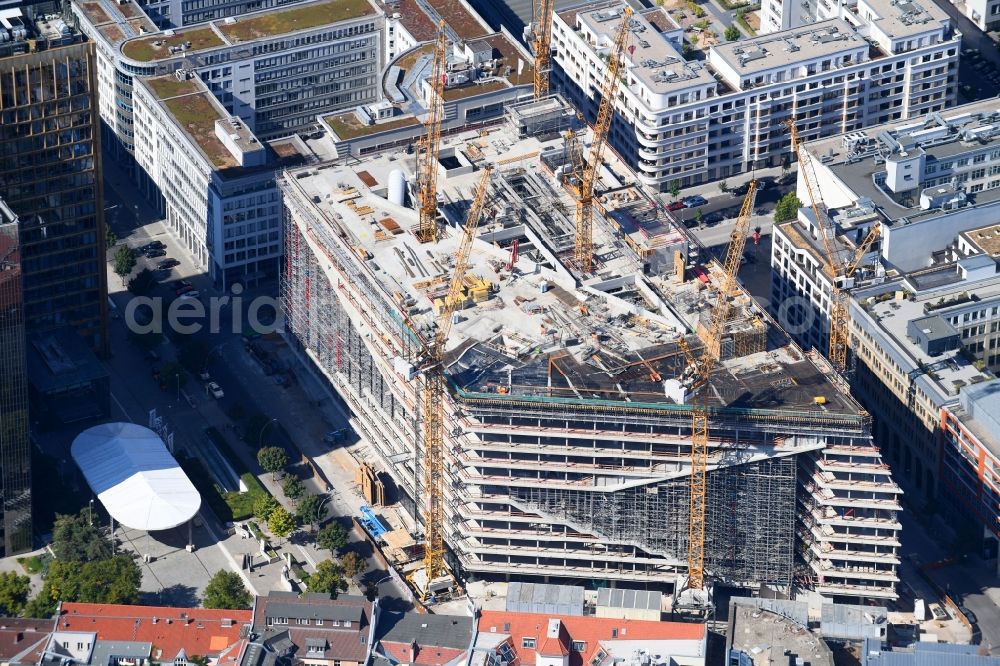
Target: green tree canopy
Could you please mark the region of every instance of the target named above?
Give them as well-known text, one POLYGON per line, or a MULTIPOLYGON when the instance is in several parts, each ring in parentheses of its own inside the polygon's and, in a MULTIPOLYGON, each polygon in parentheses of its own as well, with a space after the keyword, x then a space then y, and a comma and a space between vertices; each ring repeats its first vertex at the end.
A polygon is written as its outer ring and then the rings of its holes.
POLYGON ((129 276, 136 265, 136 260, 131 249, 125 245, 121 245, 115 251, 113 258, 115 274, 121 278, 123 287, 126 283, 126 278, 129 276))
POLYGON ((280 447, 268 446, 260 449, 257 454, 257 460, 263 470, 273 475, 284 469, 288 462, 288 456, 284 449, 280 447))
POLYGON ((325 516, 326 510, 322 497, 318 495, 307 495, 301 499, 296 507, 296 516, 301 523, 305 524, 314 525, 320 522, 325 516))
POLYGON ((44 585, 38 596, 29 603, 28 610, 32 616, 47 617, 52 614, 58 601, 66 601, 111 604, 138 604, 142 573, 134 559, 127 555, 117 555, 108 559, 86 562, 76 562, 56 560, 51 563, 44 585))
POLYGON ((348 590, 348 583, 344 576, 343 568, 337 563, 331 560, 326 560, 317 564, 316 571, 308 579, 307 586, 310 592, 323 593, 328 593, 332 598, 336 598, 340 592, 348 590))
POLYGON ((138 295, 144 295, 148 293, 156 283, 156 277, 152 270, 148 268, 143 268, 133 278, 128 281, 128 290, 132 293, 138 295))
POLYGON ((344 548, 348 542, 348 532, 336 522, 330 522, 318 531, 316 538, 316 542, 319 547, 329 550, 334 553, 344 548))
POLYGON ((779 200, 774 209, 773 218, 775 223, 780 223, 795 219, 802 204, 794 192, 790 192, 779 200))
POLYGON ((7 617, 18 616, 24 611, 30 590, 30 579, 26 576, 20 575, 11 571, 0 573, 0 615, 7 617))
POLYGON ((203 604, 205 608, 216 609, 249 609, 252 605, 253 597, 246 588, 240 575, 236 572, 225 570, 220 570, 212 578, 205 589, 203 604))
POLYGON ((672 180, 669 186, 669 193, 674 200, 678 199, 681 189, 679 180, 672 180))
POLYGON ((282 489, 285 496, 289 499, 296 500, 302 497, 305 491, 305 484, 300 478, 294 475, 289 475, 284 481, 282 485, 282 489))
POLYGON ((725 30, 724 35, 726 40, 731 42, 739 40, 741 36, 739 29, 734 25, 729 25, 725 30))
POLYGON ((367 562, 356 552, 352 550, 344 554, 341 558, 340 563, 345 575, 350 579, 367 571, 367 562))
POLYGON ((113 228, 105 222, 106 248, 109 250, 117 244, 118 240, 117 236, 113 228))
POLYGON ((262 494, 254 501, 253 508, 253 514, 258 520, 266 522, 269 520, 271 514, 280 506, 275 498, 268 494, 262 494))
POLYGON ((281 538, 287 538, 295 529, 296 525, 295 518, 283 507, 280 506, 272 511, 267 520, 269 531, 275 536, 281 538))
POLYGON ((90 518, 87 511, 73 515, 57 515, 53 528, 53 537, 52 548, 57 559, 64 562, 84 562, 108 559, 112 554, 111 544, 100 532, 97 527, 90 524, 90 518))

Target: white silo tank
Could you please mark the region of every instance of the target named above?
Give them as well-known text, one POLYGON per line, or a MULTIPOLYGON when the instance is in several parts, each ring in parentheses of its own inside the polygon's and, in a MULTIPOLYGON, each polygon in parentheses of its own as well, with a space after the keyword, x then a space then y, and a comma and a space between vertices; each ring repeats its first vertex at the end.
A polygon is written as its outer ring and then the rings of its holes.
POLYGON ((391 203, 403 206, 405 205, 407 185, 406 177, 402 170, 398 169, 393 169, 389 175, 388 188, 388 199, 391 203))

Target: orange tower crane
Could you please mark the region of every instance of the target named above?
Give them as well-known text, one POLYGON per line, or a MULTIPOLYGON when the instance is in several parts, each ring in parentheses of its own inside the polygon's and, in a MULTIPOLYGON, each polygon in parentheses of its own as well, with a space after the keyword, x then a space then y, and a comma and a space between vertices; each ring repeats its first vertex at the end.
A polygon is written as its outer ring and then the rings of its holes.
POLYGON ((536 0, 532 25, 533 37, 533 47, 535 56, 534 69, 534 96, 536 100, 548 95, 550 87, 551 53, 551 32, 554 7, 554 0, 536 0))
POLYGON ((597 117, 594 127, 591 148, 587 162, 583 166, 577 189, 576 232, 574 257, 579 269, 585 273, 590 273, 593 265, 593 239, 592 232, 594 187, 599 174, 603 154, 614 113, 615 104, 620 76, 623 66, 622 57, 630 27, 632 9, 626 5, 623 12, 623 17, 607 60, 605 76, 602 87, 597 117))
POLYGON ((441 127, 443 119, 443 100, 447 63, 447 49, 448 43, 444 20, 439 23, 433 59, 432 74, 429 81, 431 90, 424 134, 419 141, 417 175, 420 185, 420 198, 419 221, 417 234, 420 242, 433 242, 437 240, 437 177, 439 169, 438 164, 441 140, 441 127))
POLYGON ((718 290, 716 302, 711 313, 709 327, 703 337, 705 344, 700 357, 696 357, 682 336, 679 343, 689 362, 687 389, 692 397, 692 434, 689 519, 688 589, 703 590, 705 582, 705 531, 707 495, 707 467, 709 443, 709 413, 706 396, 702 390, 719 360, 721 353, 721 343, 730 314, 733 298, 739 293, 737 277, 754 209, 757 183, 756 179, 750 181, 740 212, 730 237, 721 284, 718 290))
POLYGON ((818 185, 811 158, 801 146, 794 117, 786 121, 791 133, 791 143, 800 165, 810 204, 818 229, 818 234, 822 239, 828 264, 826 271, 830 279, 830 321, 828 357, 837 371, 843 374, 847 369, 849 338, 849 323, 848 294, 842 288, 842 282, 851 277, 880 234, 880 226, 875 224, 849 260, 845 260, 840 252, 834 248, 836 231, 833 224, 817 196, 818 185))
POLYGON ((424 569, 427 577, 428 590, 432 580, 446 573, 444 534, 444 405, 446 398, 446 383, 443 360, 444 351, 453 323, 453 315, 465 302, 463 289, 474 238, 486 203, 488 187, 493 169, 493 165, 486 165, 465 222, 463 236, 449 283, 449 288, 439 315, 438 329, 433 339, 424 343, 424 356, 421 368, 425 374, 425 382, 422 395, 424 424, 424 449, 423 466, 426 501, 424 515, 425 537, 424 569))

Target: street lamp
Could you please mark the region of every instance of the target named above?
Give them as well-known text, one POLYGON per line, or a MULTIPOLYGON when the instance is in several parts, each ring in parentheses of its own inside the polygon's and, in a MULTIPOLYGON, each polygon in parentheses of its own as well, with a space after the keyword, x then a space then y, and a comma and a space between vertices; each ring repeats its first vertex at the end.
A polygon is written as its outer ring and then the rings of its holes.
POLYGON ((258 449, 262 447, 262 441, 263 435, 266 429, 273 423, 277 422, 279 420, 276 418, 272 418, 266 423, 264 425, 261 429, 258 439, 258 449))
POLYGON ((88 510, 88 515, 89 525, 93 527, 93 518, 92 511, 93 505, 93 501, 92 497, 89 501, 88 510))

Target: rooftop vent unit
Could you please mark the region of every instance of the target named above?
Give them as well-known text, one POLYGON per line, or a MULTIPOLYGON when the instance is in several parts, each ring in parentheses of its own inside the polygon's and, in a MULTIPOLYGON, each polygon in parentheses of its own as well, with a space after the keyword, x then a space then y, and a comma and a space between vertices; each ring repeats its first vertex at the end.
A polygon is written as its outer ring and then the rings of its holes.
POLYGON ((678 74, 672 69, 665 69, 655 73, 653 77, 654 82, 661 83, 667 83, 678 78, 678 74))
POLYGON ((840 32, 835 26, 830 28, 816 31, 812 35, 810 40, 815 43, 825 44, 848 39, 848 35, 840 32))
POLYGON ((629 24, 629 29, 633 32, 640 33, 645 31, 646 27, 642 22, 635 18, 631 18, 629 24))
POLYGON ((783 40, 785 44, 784 50, 787 52, 796 52, 800 50, 800 48, 796 42, 790 37, 784 37, 783 40))
POLYGON ((595 12, 592 16, 598 22, 605 22, 617 19, 622 16, 622 11, 616 8, 614 9, 608 9, 595 12))
POLYGON ((654 69, 666 66, 669 63, 665 60, 657 60, 649 58, 643 60, 639 62, 640 67, 654 69))
POLYGON ((749 62, 767 57, 767 51, 760 44, 754 43, 744 47, 738 47, 734 50, 734 54, 736 55, 740 65, 745 65, 749 62))

